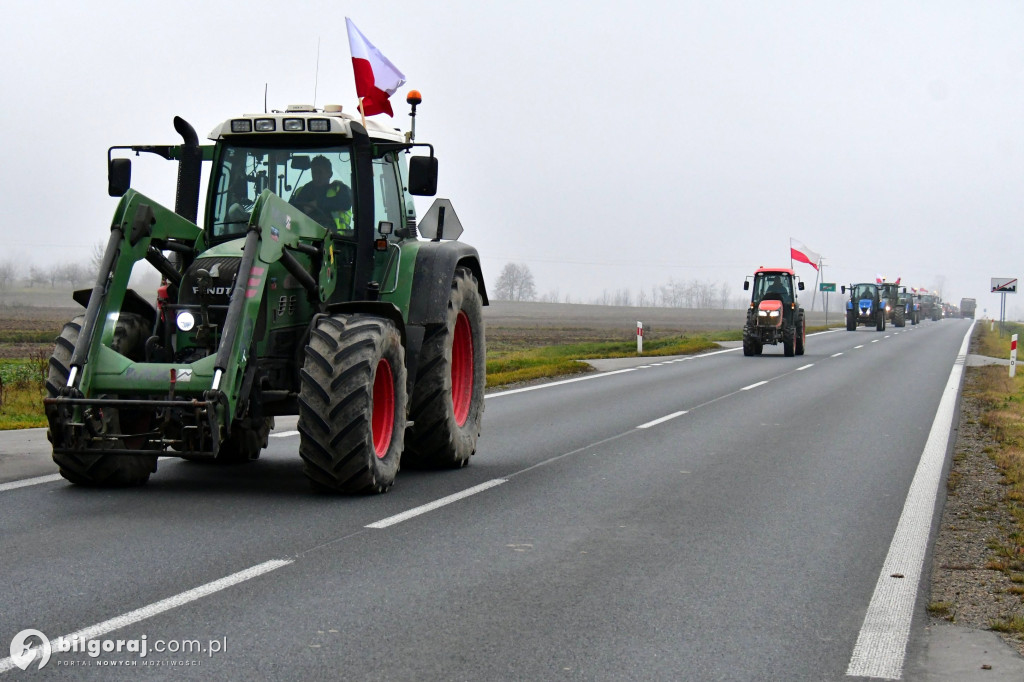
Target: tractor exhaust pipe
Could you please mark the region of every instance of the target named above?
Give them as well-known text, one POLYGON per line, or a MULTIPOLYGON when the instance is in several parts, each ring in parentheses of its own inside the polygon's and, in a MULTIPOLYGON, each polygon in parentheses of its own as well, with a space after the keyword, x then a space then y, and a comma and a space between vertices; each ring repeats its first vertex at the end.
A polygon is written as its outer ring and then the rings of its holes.
POLYGON ((175 202, 175 213, 195 224, 197 221, 201 179, 202 153, 199 146, 197 133, 191 125, 180 117, 174 116, 174 128, 182 136, 184 143, 181 149, 181 155, 179 162, 176 197, 175 202))

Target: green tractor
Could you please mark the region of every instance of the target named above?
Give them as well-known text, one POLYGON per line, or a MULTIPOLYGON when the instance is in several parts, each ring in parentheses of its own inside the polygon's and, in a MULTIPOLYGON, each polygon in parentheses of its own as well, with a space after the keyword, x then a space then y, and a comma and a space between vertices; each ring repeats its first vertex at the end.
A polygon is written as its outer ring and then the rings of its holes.
POLYGON ((182 145, 113 147, 108 151, 109 193, 120 198, 95 286, 74 296, 86 311, 64 326, 50 361, 44 401, 54 459, 65 479, 85 486, 127 486, 145 484, 161 456, 226 463, 256 460, 278 415, 298 415, 299 451, 306 475, 316 490, 346 493, 386 492, 402 464, 433 468, 464 467, 475 452, 484 409, 485 347, 482 307, 488 303, 478 252, 457 239, 463 230, 449 201, 439 198, 418 223, 412 195, 435 195, 438 163, 431 145, 414 142, 417 92, 409 96, 413 126, 409 133, 340 112, 342 107, 290 106, 286 111, 233 117, 211 131, 212 145, 200 145, 193 127, 175 117, 182 145), (174 211, 130 188, 131 160, 114 157, 114 150, 152 153, 179 163, 174 211), (163 281, 154 302, 128 288, 133 268, 143 260, 158 271, 163 281), (197 225, 203 162, 210 163, 203 229, 197 225), (406 156, 415 147, 429 149, 429 155, 406 156))
POLYGON ((882 282, 877 285, 881 299, 880 306, 884 309, 886 318, 890 322, 896 327, 905 327, 908 317, 907 299, 905 295, 906 287, 900 287, 899 282, 882 282))

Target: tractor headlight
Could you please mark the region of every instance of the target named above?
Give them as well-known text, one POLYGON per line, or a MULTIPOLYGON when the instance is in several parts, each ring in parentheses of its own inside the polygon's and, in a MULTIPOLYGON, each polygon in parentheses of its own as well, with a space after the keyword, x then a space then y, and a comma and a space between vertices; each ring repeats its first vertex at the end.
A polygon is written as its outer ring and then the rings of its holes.
POLYGON ((195 317, 191 312, 183 311, 178 314, 176 320, 176 324, 179 330, 183 332, 189 332, 195 327, 195 317))

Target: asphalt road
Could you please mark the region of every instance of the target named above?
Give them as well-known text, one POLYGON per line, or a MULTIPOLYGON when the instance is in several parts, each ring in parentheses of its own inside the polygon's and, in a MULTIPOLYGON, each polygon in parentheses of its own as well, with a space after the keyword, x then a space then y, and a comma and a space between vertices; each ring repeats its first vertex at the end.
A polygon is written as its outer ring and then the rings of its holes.
MULTIPOLYGON (((810 337, 805 357, 782 358, 780 345, 753 359, 733 350, 645 365, 488 396, 483 434, 471 467, 449 472, 402 471, 391 493, 378 497, 338 498, 311 494, 303 476, 290 421, 280 419, 270 447, 256 464, 224 468, 167 459, 144 489, 88 491, 54 479, 14 488, 18 481, 54 473, 41 431, 0 434, 0 472, 21 465, 0 489, 0 566, 6 588, 0 606, 0 644, 27 627, 55 637, 80 633, 104 640, 146 641, 151 653, 59 653, 33 676, 84 678, 190 677, 300 679, 851 680, 865 625, 899 619, 899 608, 883 602, 879 617, 873 595, 892 583, 911 597, 907 636, 895 635, 896 676, 914 673, 923 662, 925 586, 901 548, 897 570, 887 561, 920 462, 937 447, 938 476, 948 460, 947 441, 928 440, 940 406, 955 402, 959 385, 947 386, 969 327, 968 321, 950 320, 885 331, 831 332, 810 337), (202 654, 151 651, 157 641, 168 649, 194 639, 205 647, 202 654), (100 664, 134 661, 128 669, 100 664)), ((935 525, 926 497, 917 531, 926 542, 935 525)))

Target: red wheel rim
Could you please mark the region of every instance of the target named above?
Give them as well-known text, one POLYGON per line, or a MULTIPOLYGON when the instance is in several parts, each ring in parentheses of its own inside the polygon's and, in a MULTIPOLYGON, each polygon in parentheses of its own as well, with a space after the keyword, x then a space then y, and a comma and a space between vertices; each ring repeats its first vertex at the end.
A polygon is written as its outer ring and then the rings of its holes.
POLYGON ((375 374, 373 389, 373 400, 371 420, 373 443, 375 453, 378 458, 383 458, 387 453, 393 436, 395 408, 395 397, 393 377, 388 360, 380 359, 375 374))
POLYGON ((456 424, 461 427, 467 422, 472 402, 474 369, 473 342, 470 323, 465 313, 460 311, 456 320, 452 348, 451 373, 453 411, 456 424))

